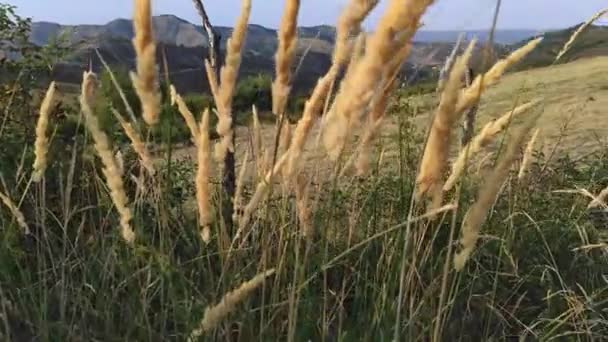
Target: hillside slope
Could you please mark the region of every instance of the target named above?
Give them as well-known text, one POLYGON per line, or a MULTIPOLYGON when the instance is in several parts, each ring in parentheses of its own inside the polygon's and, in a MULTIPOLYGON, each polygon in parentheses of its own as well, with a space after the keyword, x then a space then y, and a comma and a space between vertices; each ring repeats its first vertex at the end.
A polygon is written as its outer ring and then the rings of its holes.
MULTIPOLYGON (((603 57, 582 58, 570 63, 532 69, 508 74, 495 86, 490 87, 483 95, 476 123, 476 132, 479 132, 482 126, 522 103, 534 99, 542 99, 542 106, 538 108, 543 112, 536 125, 541 129, 540 139, 544 146, 543 150, 547 155, 555 148, 557 153, 566 152, 576 155, 588 153, 608 146, 608 122, 607 118, 608 98, 608 56, 603 57)), ((421 130, 427 127, 437 100, 435 95, 428 94, 411 99, 412 103, 423 109, 415 121, 421 130)), ((389 123, 387 135, 394 134, 396 127, 389 123)), ((514 123, 519 123, 523 116, 514 123)))
MULTIPOLYGON (((62 37, 71 44, 71 54, 64 62, 57 66, 54 77, 57 81, 78 84, 83 69, 87 68, 91 59, 96 70, 101 68, 93 50, 98 49, 113 67, 131 70, 134 66, 134 52, 131 45, 133 34, 132 21, 125 19, 117 19, 105 25, 89 25, 63 26, 55 23, 37 22, 32 25, 31 40, 38 45, 47 44, 57 37, 62 37)), ((183 92, 199 92, 208 90, 205 77, 203 59, 207 54, 207 41, 202 28, 172 15, 163 15, 152 18, 159 46, 159 61, 161 52, 166 53, 172 82, 183 92)), ((335 28, 328 26, 298 27, 298 56, 300 69, 295 81, 295 92, 307 92, 329 66, 334 42, 335 28)), ((453 48, 453 41, 459 34, 455 31, 420 31, 417 35, 403 73, 413 81, 412 75, 422 78, 433 77, 453 48)), ((241 76, 273 73, 274 56, 278 43, 276 30, 250 24, 245 45, 241 76)), ((570 52, 563 58, 562 63, 585 57, 608 55, 608 27, 592 26, 580 36, 570 52)), ((551 65, 556 54, 578 26, 563 30, 547 32, 542 43, 528 58, 515 69, 521 70, 551 65)), ((526 41, 510 45, 501 44, 534 35, 530 30, 496 31, 497 42, 494 46, 494 57, 503 56, 526 41)), ((222 47, 231 33, 230 27, 216 27, 222 37, 222 47)), ((466 32, 467 38, 478 37, 483 41, 488 33, 481 31, 466 32)), ((485 45, 480 43, 473 59, 472 68, 480 66, 480 49, 485 45)))
MULTIPOLYGON (((536 150, 555 157, 567 153, 573 156, 580 156, 608 147, 608 123, 606 119, 608 104, 608 57, 596 57, 578 60, 571 63, 512 73, 505 76, 499 84, 488 89, 483 97, 476 123, 476 134, 488 122, 497 118, 516 105, 532 99, 543 99, 542 113, 536 126, 542 129, 536 150)), ((399 152, 397 115, 391 115, 385 122, 377 141, 379 145, 375 152, 383 150, 383 163, 390 167, 391 162, 395 160, 399 152)), ((419 114, 412 120, 422 136, 427 128, 437 101, 436 95, 427 94, 422 96, 400 99, 420 108, 419 114)), ((320 168, 320 172, 331 172, 331 165, 319 165, 318 160, 325 160, 324 149, 316 144, 315 139, 318 133, 318 122, 307 145, 308 168, 320 168)), ((249 145, 250 133, 249 127, 239 127, 237 131, 237 153, 240 161, 249 145)), ((262 132, 266 146, 271 149, 274 140, 274 125, 263 125, 262 132)), ((180 151, 182 158, 195 156, 193 147, 180 151)), ((513 123, 519 124, 524 115, 513 123)), ((379 156, 375 155, 373 160, 379 156)))
MULTIPOLYGON (((558 63, 565 63, 588 57, 601 56, 608 56, 608 26, 592 26, 587 28, 579 35, 569 51, 562 58, 558 63)), ((565 44, 580 25, 561 30, 548 32, 543 35, 544 39, 535 50, 516 68, 520 70, 546 66, 553 64, 556 56, 565 44)), ((525 41, 515 45, 516 46, 522 45, 525 41)))
MULTIPOLYGON (((38 22, 32 24, 31 41, 38 45, 48 44, 58 37, 70 44, 71 52, 69 58, 56 68, 55 80, 68 83, 79 83, 82 69, 87 68, 91 58, 97 71, 100 67, 93 50, 97 48, 113 67, 130 68, 134 67, 134 53, 131 46, 133 35, 132 21, 125 19, 118 19, 103 25, 88 25, 66 26, 54 23, 38 22)), ((207 40, 202 28, 172 15, 152 17, 159 46, 167 53, 172 80, 182 91, 195 92, 205 91, 207 87, 204 72, 202 57, 206 56, 207 40)), ((335 29, 329 26, 298 27, 298 42, 297 53, 299 58, 307 57, 299 63, 300 71, 295 80, 296 91, 307 91, 327 69, 330 61, 334 43, 335 29)), ((416 70, 415 74, 419 77, 427 77, 433 73, 433 67, 442 64, 452 49, 453 41, 460 33, 449 31, 422 31, 417 34, 412 51, 405 69, 406 74, 413 75, 406 70, 416 70)), ((242 75, 248 75, 273 72, 274 56, 278 43, 276 30, 256 25, 249 25, 245 48, 242 75)), ((504 32, 503 36, 509 41, 517 37, 529 36, 528 30, 504 32)), ((230 27, 215 27, 222 37, 222 49, 231 32, 230 27)), ((484 36, 484 32, 468 32, 468 36, 484 36)), ((497 46, 504 53, 504 48, 497 46)))

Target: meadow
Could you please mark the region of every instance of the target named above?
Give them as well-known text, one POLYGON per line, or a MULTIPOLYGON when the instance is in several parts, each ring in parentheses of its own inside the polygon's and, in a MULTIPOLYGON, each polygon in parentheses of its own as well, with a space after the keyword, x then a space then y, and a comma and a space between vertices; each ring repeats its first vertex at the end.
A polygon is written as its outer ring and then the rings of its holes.
MULTIPOLYGON (((109 66, 101 76, 85 69, 77 99, 64 95, 53 81, 37 92, 28 73, 48 69, 46 59, 26 58, 3 67, 17 76, 0 87, 0 340, 15 341, 361 341, 600 341, 608 338, 608 156, 605 114, 608 96, 608 57, 585 58, 562 64, 580 32, 575 32, 551 66, 509 73, 542 41, 534 38, 489 65, 471 82, 463 82, 477 41, 467 41, 446 64, 435 90, 416 93, 395 78, 410 52, 410 42, 432 0, 387 0, 387 9, 372 33, 361 33, 361 24, 379 1, 350 0, 338 19, 332 66, 318 82, 299 113, 289 113, 299 0, 286 0, 271 88, 273 117, 260 119, 256 105, 236 122, 234 102, 242 51, 252 0, 244 0, 220 70, 207 61, 211 106, 197 109, 163 77, 151 22, 150 0, 133 1, 136 63, 125 90, 109 66), (227 172, 232 156, 237 160, 233 185, 227 172), (178 128, 187 138, 176 143, 174 131, 178 128), (288 113, 300 118, 290 124, 288 113), (138 98, 135 107, 127 98, 138 98)), ((2 6, 1 37, 16 40, 28 25, 2 6)))

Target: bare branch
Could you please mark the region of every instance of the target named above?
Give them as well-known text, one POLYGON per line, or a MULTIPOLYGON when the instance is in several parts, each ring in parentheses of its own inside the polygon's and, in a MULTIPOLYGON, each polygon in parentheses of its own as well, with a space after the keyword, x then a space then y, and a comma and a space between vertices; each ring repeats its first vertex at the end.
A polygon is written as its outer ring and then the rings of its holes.
POLYGON ((220 63, 220 42, 221 38, 220 34, 215 31, 208 16, 203 4, 202 0, 192 0, 196 10, 201 18, 203 27, 206 32, 209 44, 209 59, 212 67, 216 72, 219 77, 220 63))

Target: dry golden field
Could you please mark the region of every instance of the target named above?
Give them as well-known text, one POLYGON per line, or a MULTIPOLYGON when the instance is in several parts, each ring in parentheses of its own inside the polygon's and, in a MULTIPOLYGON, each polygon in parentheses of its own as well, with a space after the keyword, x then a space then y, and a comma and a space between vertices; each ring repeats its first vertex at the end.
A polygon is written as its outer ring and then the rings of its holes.
MULTIPOLYGON (((605 147, 608 143, 608 137, 601 132, 607 132, 606 108, 608 108, 608 57, 595 57, 575 61, 570 63, 512 73, 505 76, 500 83, 489 88, 483 95, 476 123, 476 133, 488 122, 499 117, 516 106, 532 99, 538 99, 542 101, 536 112, 542 111, 537 125, 541 131, 536 149, 554 157, 564 153, 581 157, 605 147)), ((409 101, 418 113, 412 120, 420 134, 424 134, 428 126, 437 102, 437 97, 434 93, 412 97, 394 98, 393 101, 409 101)), ((397 156, 397 113, 386 118, 378 143, 377 154, 383 151, 383 165, 390 168, 391 160, 397 156)), ((316 138, 307 141, 307 167, 325 173, 332 171, 332 166, 325 162, 325 150, 316 143, 320 122, 316 123, 312 136, 316 138)), ((253 132, 252 127, 240 126, 237 129, 237 160, 241 164, 247 150, 251 150, 253 132)), ((262 122, 261 127, 262 139, 267 150, 272 150, 275 142, 275 125, 262 122)), ((196 152, 194 147, 190 146, 179 150, 176 155, 179 158, 195 158, 196 152)), ((515 126, 527 115, 533 115, 536 111, 531 111, 517 118, 514 122, 515 126)), ((348 146, 352 149, 352 143, 348 146)))

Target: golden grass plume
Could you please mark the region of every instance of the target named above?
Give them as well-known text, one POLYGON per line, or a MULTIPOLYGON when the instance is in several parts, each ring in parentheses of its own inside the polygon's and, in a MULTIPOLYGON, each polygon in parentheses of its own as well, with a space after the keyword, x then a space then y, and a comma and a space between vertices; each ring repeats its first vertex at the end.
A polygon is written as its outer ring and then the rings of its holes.
POLYGON ((479 237, 481 227, 485 220, 491 207, 496 199, 503 184, 509 175, 511 167, 517 157, 520 148, 526 136, 533 126, 536 120, 531 119, 527 120, 526 124, 515 133, 493 171, 485 178, 478 194, 477 199, 467 212, 462 225, 462 229, 460 241, 461 249, 454 257, 454 266, 457 271, 462 270, 472 253, 479 237))
POLYGON ((250 280, 243 283, 236 289, 225 294, 219 303, 211 308, 207 308, 199 327, 190 334, 188 341, 194 341, 199 337, 215 329, 223 319, 235 310, 237 305, 244 301, 252 292, 262 285, 267 277, 269 277, 275 273, 275 269, 270 269, 257 275, 250 280))
POLYGON ((260 122, 257 108, 254 104, 252 107, 252 120, 253 146, 252 150, 254 159, 255 159, 257 177, 261 179, 267 171, 265 157, 268 155, 265 150, 262 139, 261 123, 260 122))
POLYGON ((234 152, 233 140, 234 134, 233 130, 232 103, 239 69, 241 64, 242 55, 242 48, 245 42, 251 8, 251 0, 242 0, 241 5, 241 11, 234 28, 231 36, 227 43, 225 64, 222 68, 220 74, 220 82, 215 99, 216 106, 219 114, 219 118, 217 126, 217 131, 221 138, 220 142, 216 146, 215 155, 218 160, 223 160, 228 152, 234 152))
POLYGON ((481 75, 478 75, 472 83, 460 96, 456 109, 459 113, 470 108, 479 102, 481 95, 486 87, 497 83, 508 68, 522 60, 539 45, 543 38, 542 37, 532 40, 522 47, 514 51, 507 57, 496 62, 488 71, 481 75))
POLYGON ((122 116, 116 109, 112 108, 113 113, 118 120, 122 127, 125 133, 129 139, 134 150, 137 154, 140 160, 141 164, 147 171, 151 175, 155 175, 155 169, 153 159, 148 148, 147 147, 141 136, 133 126, 132 124, 122 117, 122 116))
POLYGON ((255 192, 244 209, 241 219, 239 223, 239 227, 233 239, 235 241, 239 239, 249 223, 255 211, 263 200, 265 195, 268 193, 270 186, 277 174, 281 171, 288 159, 290 153, 284 153, 276 162, 274 165, 258 183, 255 192))
POLYGON ((84 72, 80 98, 81 109, 84 115, 86 125, 94 141, 96 150, 104 166, 103 171, 110 192, 110 196, 120 216, 121 234, 122 238, 129 244, 133 243, 135 239, 135 234, 131 226, 130 222, 133 216, 128 201, 121 176, 121 172, 112 151, 108 137, 101 128, 99 122, 92 109, 90 104, 95 92, 96 82, 96 75, 91 72, 84 72))
POLYGON ((446 59, 445 63, 440 71, 438 84, 437 89, 437 93, 441 93, 445 85, 446 79, 452 69, 455 62, 458 50, 459 50, 463 40, 463 34, 460 34, 450 54, 446 59))
POLYGON ((49 148, 49 141, 47 135, 50 113, 51 115, 52 108, 56 100, 56 86, 55 82, 51 82, 46 93, 41 105, 36 128, 35 153, 35 160, 33 166, 33 174, 32 178, 34 182, 39 182, 44 174, 45 173, 48 161, 47 157, 49 148))
POLYGON ((286 177, 290 178, 295 175, 299 166, 298 164, 301 159, 304 148, 309 136, 315 120, 319 115, 323 106, 325 97, 327 96, 331 85, 336 75, 337 69, 333 66, 329 72, 320 79, 313 90, 312 94, 305 104, 302 117, 298 122, 294 131, 292 140, 289 151, 286 153, 289 155, 287 165, 286 177))
POLYGON ((361 23, 378 4, 380 0, 350 0, 339 17, 336 29, 336 39, 333 57, 333 64, 336 64, 339 68, 346 64, 351 54, 351 50, 349 41, 352 34, 359 33, 361 23))
POLYGON ((135 5, 133 21, 135 37, 133 39, 133 45, 136 53, 137 73, 131 73, 132 83, 137 94, 140 99, 142 107, 144 121, 149 125, 154 125, 158 123, 159 118, 161 98, 158 89, 158 84, 156 64, 156 45, 152 26, 151 7, 151 0, 134 0, 135 5))
POLYGON ((365 45, 367 40, 367 36, 363 31, 357 37, 355 41, 353 46, 352 51, 348 65, 344 74, 344 79, 349 78, 356 68, 357 64, 359 63, 361 59, 364 55, 365 49, 365 45))
POLYGON ((209 123, 209 111, 208 109, 203 112, 201 120, 199 132, 200 132, 197 145, 197 161, 196 188, 196 192, 199 215, 199 224, 201 228, 201 238, 205 243, 209 243, 210 239, 210 226, 212 219, 211 213, 210 192, 209 184, 211 163, 210 152, 209 123))
POLYGON ((385 67, 399 47, 397 43, 410 41, 419 25, 421 16, 434 0, 412 0, 406 1, 392 0, 388 4, 384 14, 374 32, 368 40, 364 55, 348 78, 343 80, 335 100, 335 114, 326 121, 323 137, 324 145, 330 158, 335 161, 342 151, 352 123, 351 119, 360 115, 368 106, 373 97, 376 90, 381 84, 385 67), (396 34, 404 35, 398 42, 394 39, 396 34))
POLYGON ((310 207, 310 180, 303 174, 298 174, 297 178, 295 190, 296 198, 296 206, 298 219, 300 223, 302 234, 305 238, 310 239, 312 238, 314 232, 312 218, 312 211, 310 207))
POLYGON ((300 6, 300 0, 286 0, 285 5, 284 12, 278 33, 278 46, 275 58, 276 62, 275 71, 276 77, 272 84, 272 110, 275 115, 282 116, 291 90, 291 80, 292 76, 291 69, 295 56, 297 45, 297 18, 300 6))
POLYGON ((441 191, 442 187, 442 179, 448 156, 452 132, 452 128, 460 117, 460 113, 455 110, 458 98, 462 77, 466 70, 476 42, 472 41, 461 57, 458 57, 449 75, 442 93, 440 102, 435 114, 423 155, 417 179, 417 196, 420 200, 421 196, 429 192, 433 192, 433 198, 436 198, 441 191))
POLYGON ((518 179, 521 180, 525 177, 527 171, 532 161, 535 144, 540 132, 540 128, 537 128, 534 132, 526 147, 522 160, 522 162, 518 174, 518 179))
POLYGON ((191 133, 194 144, 197 146, 200 134, 198 125, 195 118, 193 114, 189 109, 186 103, 179 93, 177 93, 176 88, 171 84, 170 89, 172 103, 177 105, 178 109, 191 133))
POLYGON ((608 197, 608 187, 607 187, 601 191, 598 195, 598 196, 593 199, 589 204, 588 207, 589 209, 604 206, 604 207, 608 206, 608 201, 607 203, 608 197))
POLYGON ((600 10, 596 13, 584 23, 580 25, 578 29, 573 32, 569 39, 558 53, 554 61, 557 62, 569 51, 576 40, 582 32, 594 22, 598 19, 607 14, 608 14, 608 8, 600 10))
POLYGON ((7 208, 11 213, 17 222, 18 225, 23 229, 25 234, 29 235, 31 232, 29 227, 25 220, 23 213, 21 211, 15 204, 7 195, 0 192, 0 199, 7 208))
POLYGON ((397 76, 404 60, 409 53, 412 46, 410 42, 406 42, 393 58, 385 72, 382 90, 372 100, 370 112, 368 118, 368 125, 366 125, 364 134, 359 144, 356 154, 353 154, 345 166, 345 171, 349 168, 351 163, 354 163, 358 175, 361 176, 365 174, 369 171, 370 163, 371 145, 381 125, 388 106, 390 96, 397 84, 397 76))
POLYGON ((507 112, 497 119, 486 124, 482 129, 479 134, 474 137, 469 144, 462 148, 457 158, 453 163, 451 172, 443 188, 444 191, 448 191, 452 189, 464 171, 467 163, 470 158, 481 151, 485 147, 491 143, 495 139, 498 134, 508 127, 514 117, 525 113, 541 102, 538 100, 534 100, 521 105, 507 112))

